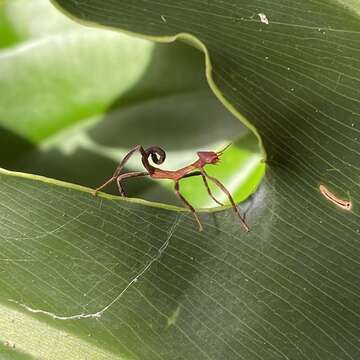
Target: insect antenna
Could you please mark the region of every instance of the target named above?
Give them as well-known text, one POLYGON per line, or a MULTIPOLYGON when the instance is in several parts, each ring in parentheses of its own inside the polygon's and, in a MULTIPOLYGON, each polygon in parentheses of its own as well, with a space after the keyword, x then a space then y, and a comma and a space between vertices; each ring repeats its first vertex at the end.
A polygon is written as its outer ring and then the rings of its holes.
POLYGON ((230 143, 227 145, 221 150, 217 152, 217 155, 220 156, 233 144, 231 143, 230 143))

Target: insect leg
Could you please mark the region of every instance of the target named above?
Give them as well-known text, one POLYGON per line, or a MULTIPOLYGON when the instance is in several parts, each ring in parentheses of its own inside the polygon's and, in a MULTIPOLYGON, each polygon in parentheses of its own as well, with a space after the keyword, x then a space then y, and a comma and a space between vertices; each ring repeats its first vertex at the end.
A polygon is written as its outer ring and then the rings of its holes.
POLYGON ((115 179, 116 178, 112 177, 109 179, 100 186, 94 190, 93 189, 92 195, 95 196, 97 195, 97 191, 98 192, 105 187, 115 179))
POLYGON ((204 175, 205 176, 212 181, 227 195, 229 200, 232 205, 233 209, 238 216, 246 232, 249 232, 250 230, 249 226, 246 223, 244 219, 241 215, 230 193, 226 188, 220 181, 213 177, 209 175, 203 170, 202 171, 202 172, 204 175))
POLYGON ((179 190, 179 181, 176 181, 175 184, 175 191, 177 195, 186 205, 191 211, 192 212, 199 227, 199 228, 200 233, 203 229, 202 225, 198 216, 194 208, 181 194, 179 190))
POLYGON ((208 193, 213 200, 218 204, 221 206, 225 205, 223 204, 214 197, 209 186, 206 178, 204 174, 200 171, 196 171, 185 175, 183 178, 191 177, 193 176, 197 176, 201 175, 206 188, 208 193))
POLYGON ((111 178, 109 179, 100 186, 93 191, 92 193, 95 197, 96 196, 98 191, 99 191, 105 187, 117 178, 121 172, 124 166, 129 159, 136 151, 140 151, 142 157, 146 156, 146 154, 144 150, 141 145, 136 145, 133 149, 128 152, 117 167, 111 178))
POLYGON ((116 180, 119 191, 121 196, 125 196, 125 193, 121 185, 121 180, 132 177, 146 176, 150 174, 147 172, 129 172, 131 173, 127 173, 117 176, 116 180))
POLYGON ((121 172, 126 163, 130 158, 136 151, 139 151, 143 158, 145 156, 146 158, 146 154, 142 146, 141 145, 137 145, 127 153, 122 160, 116 169, 113 175, 114 180, 121 172))
POLYGON ((220 202, 215 198, 211 192, 210 188, 207 181, 206 176, 203 174, 201 174, 205 185, 208 192, 208 193, 215 202, 221 206, 225 205, 224 204, 220 202))

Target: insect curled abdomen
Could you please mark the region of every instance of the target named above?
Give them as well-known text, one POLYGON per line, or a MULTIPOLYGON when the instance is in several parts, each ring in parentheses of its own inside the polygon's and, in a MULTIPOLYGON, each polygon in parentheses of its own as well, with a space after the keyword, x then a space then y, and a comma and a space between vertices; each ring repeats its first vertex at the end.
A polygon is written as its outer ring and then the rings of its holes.
POLYGON ((154 163, 158 165, 162 164, 165 160, 166 159, 166 155, 165 151, 161 148, 157 146, 152 146, 144 150, 147 155, 148 158, 150 155, 153 162, 154 163))

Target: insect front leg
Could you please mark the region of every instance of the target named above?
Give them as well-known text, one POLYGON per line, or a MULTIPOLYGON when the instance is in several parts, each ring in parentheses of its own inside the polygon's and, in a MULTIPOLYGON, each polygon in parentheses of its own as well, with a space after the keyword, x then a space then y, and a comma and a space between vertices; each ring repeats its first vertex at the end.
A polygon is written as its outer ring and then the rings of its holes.
POLYGON ((211 191, 206 178, 204 174, 202 172, 202 178, 208 192, 208 193, 215 202, 221 206, 225 205, 224 204, 217 200, 213 195, 211 191))
POLYGON ((224 204, 217 200, 212 193, 206 178, 204 174, 200 171, 197 171, 184 175, 183 178, 194 177, 192 176, 197 176, 201 175, 206 188, 209 195, 215 202, 221 206, 225 205, 224 204))
POLYGON ((250 230, 249 226, 247 224, 244 219, 241 215, 230 193, 226 188, 220 181, 206 173, 202 168, 202 172, 204 176, 205 176, 212 181, 227 195, 229 200, 232 205, 234 211, 239 218, 242 225, 246 232, 249 232, 250 230))

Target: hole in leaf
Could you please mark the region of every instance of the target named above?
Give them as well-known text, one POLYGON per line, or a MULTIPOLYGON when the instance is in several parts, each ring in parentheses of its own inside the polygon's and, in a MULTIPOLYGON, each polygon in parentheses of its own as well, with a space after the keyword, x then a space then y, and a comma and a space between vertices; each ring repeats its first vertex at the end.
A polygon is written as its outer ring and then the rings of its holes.
MULTIPOLYGON (((223 106, 210 89, 205 78, 204 57, 202 52, 183 43, 165 44, 156 44, 103 29, 91 29, 69 21, 61 14, 49 8, 49 14, 58 25, 51 30, 56 34, 55 48, 50 40, 33 47, 29 46, 22 52, 9 48, 14 53, 11 63, 0 57, 10 79, 11 91, 8 84, 4 84, 0 104, 3 111, 0 120, 4 136, 10 135, 5 142, 8 149, 17 148, 16 156, 9 156, 12 152, 2 152, 1 159, 3 165, 12 170, 38 174, 95 188, 111 176, 115 168, 124 155, 136 144, 141 144, 145 147, 157 145, 163 148, 168 155, 162 169, 174 170, 197 160, 196 152, 201 150, 216 151, 231 141, 233 145, 223 154, 221 164, 214 166, 206 166, 206 170, 224 183, 238 202, 247 198, 256 188, 265 172, 256 138, 223 106), (23 76, 30 69, 34 79, 30 82, 23 76), (12 101, 11 94, 16 94, 22 101, 12 101), (18 147, 19 141, 30 146, 18 147), (47 59, 39 63, 39 57, 47 59)), ((173 183, 168 181, 153 181, 147 178, 126 180, 124 185, 127 195, 154 201, 181 205, 173 192, 173 183)), ((181 191, 195 207, 207 207, 218 206, 208 195, 200 177, 181 180, 181 191)), ((139 155, 132 158, 126 171, 143 170, 139 155)), ((222 202, 226 202, 223 194, 210 185, 216 197, 222 202)), ((40 29, 44 20, 44 29, 50 26, 43 15, 37 25, 40 29)), ((116 185, 108 187, 105 191, 117 194, 116 185)), ((38 34, 33 38, 29 35, 27 43, 38 42, 38 34)), ((7 25, 9 29, 18 25, 14 22, 7 25)), ((47 11, 43 5, 41 12, 47 11)))

